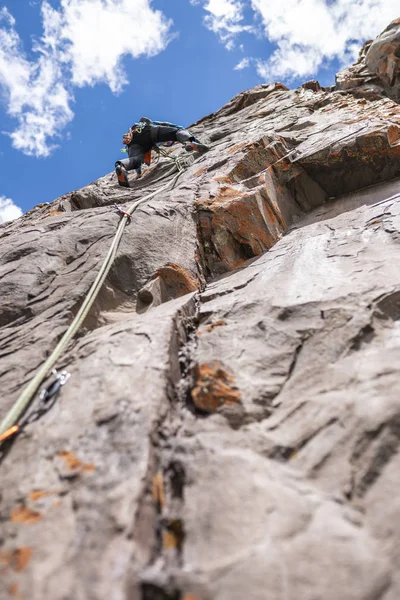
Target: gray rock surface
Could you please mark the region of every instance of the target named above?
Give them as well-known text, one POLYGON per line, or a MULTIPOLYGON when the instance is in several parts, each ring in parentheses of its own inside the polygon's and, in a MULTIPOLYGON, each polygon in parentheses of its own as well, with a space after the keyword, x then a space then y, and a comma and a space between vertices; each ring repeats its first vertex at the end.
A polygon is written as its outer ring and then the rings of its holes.
POLYGON ((338 73, 336 80, 336 89, 343 90, 350 90, 361 97, 379 97, 386 96, 398 102, 400 101, 400 18, 393 21, 376 39, 367 41, 360 52, 359 59, 356 64, 338 73))
MULTIPOLYGON (((400 116, 398 79, 392 80, 393 100, 386 95, 386 83, 377 78, 374 90, 345 84, 341 74, 335 89, 322 89, 316 81, 291 91, 279 83, 263 85, 238 95, 220 110, 196 123, 192 130, 212 147, 209 153, 197 157, 172 186, 138 208, 125 231, 114 265, 89 317, 57 366, 72 373, 53 405, 0 450, 0 599, 25 598, 32 600, 320 600, 397 600, 400 594, 399 516, 398 489, 400 404, 398 390, 400 352, 400 116)), ((111 207, 115 202, 125 207, 172 181, 171 162, 163 156, 129 189, 120 189, 113 173, 0 227, 0 413, 3 417, 67 328, 101 266, 121 216, 111 207)), ((395 21, 365 53, 379 65, 386 56, 388 34, 394 57, 395 21)))

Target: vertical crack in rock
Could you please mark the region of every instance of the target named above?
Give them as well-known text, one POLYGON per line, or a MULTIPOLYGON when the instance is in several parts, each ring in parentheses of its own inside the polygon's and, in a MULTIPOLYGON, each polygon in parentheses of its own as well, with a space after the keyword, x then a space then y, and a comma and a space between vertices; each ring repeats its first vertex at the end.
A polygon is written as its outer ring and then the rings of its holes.
MULTIPOLYGON (((176 314, 173 330, 171 334, 169 353, 169 373, 167 394, 169 401, 169 408, 158 424, 152 439, 152 446, 155 458, 150 469, 151 477, 148 478, 145 497, 151 505, 151 517, 146 520, 152 523, 153 532, 148 534, 148 539, 154 539, 153 550, 149 561, 140 577, 141 600, 181 600, 182 594, 174 576, 183 566, 183 548, 185 537, 185 526, 182 514, 186 474, 184 466, 176 456, 176 446, 179 442, 179 432, 186 407, 186 398, 190 384, 190 348, 193 342, 193 334, 196 328, 198 309, 198 299, 195 294, 176 314)), ((137 515, 136 526, 140 530, 145 514, 137 515)))
POLYGON ((365 496, 369 489, 382 474, 384 468, 398 452, 400 444, 400 415, 395 415, 390 422, 379 426, 374 430, 365 432, 363 436, 357 441, 350 460, 352 472, 352 480, 351 489, 347 492, 348 499, 356 501, 365 496))

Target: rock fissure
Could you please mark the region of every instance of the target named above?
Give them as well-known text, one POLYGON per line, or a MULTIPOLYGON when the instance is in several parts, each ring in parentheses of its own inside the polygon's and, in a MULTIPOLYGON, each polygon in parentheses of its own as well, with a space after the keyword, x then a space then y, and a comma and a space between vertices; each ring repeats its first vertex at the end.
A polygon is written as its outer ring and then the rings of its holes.
POLYGON ((190 351, 196 326, 198 307, 198 298, 194 295, 175 315, 172 333, 169 344, 169 370, 167 395, 169 400, 169 406, 159 422, 152 440, 156 460, 152 469, 151 490, 151 498, 153 509, 152 523, 154 543, 153 550, 145 568, 140 576, 141 599, 146 600, 162 599, 167 600, 184 597, 175 573, 183 568, 183 550, 185 538, 185 525, 183 517, 183 506, 186 475, 184 466, 177 457, 177 448, 186 410, 186 401, 190 384, 190 376, 191 362, 190 351))

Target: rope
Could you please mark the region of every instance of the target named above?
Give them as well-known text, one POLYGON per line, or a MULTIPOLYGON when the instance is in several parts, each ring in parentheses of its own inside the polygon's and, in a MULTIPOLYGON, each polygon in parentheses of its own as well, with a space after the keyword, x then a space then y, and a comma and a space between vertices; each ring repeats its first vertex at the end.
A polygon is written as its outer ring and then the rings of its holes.
MULTIPOLYGON (((332 146, 355 134, 357 134, 364 129, 370 124, 368 123, 363 126, 358 131, 349 133, 338 139, 333 141, 329 146, 325 146, 316 150, 316 151, 306 155, 302 157, 292 159, 291 155, 302 151, 298 148, 294 148, 286 154, 264 169, 261 173, 264 173, 269 170, 282 161, 288 158, 291 164, 293 164, 299 161, 310 157, 324 150, 330 146, 332 146)), ((374 130, 373 133, 377 133, 386 129, 394 124, 389 122, 382 126, 374 130)), ((329 126, 326 128, 325 129, 329 128, 329 126)))
POLYGON ((12 436, 18 429, 14 429, 23 414, 27 409, 41 384, 47 378, 48 374, 63 353, 83 322, 91 308, 109 272, 117 252, 124 229, 131 216, 138 206, 149 200, 169 187, 173 188, 182 171, 180 169, 173 180, 154 192, 149 194, 132 204, 123 215, 107 255, 94 282, 91 287, 78 312, 56 347, 28 385, 20 395, 0 425, 0 448, 3 441, 12 436))
MULTIPOLYGON (((133 203, 123 215, 108 253, 94 282, 76 316, 50 356, 45 362, 31 381, 23 391, 0 425, 0 448, 3 441, 15 433, 15 425, 29 406, 38 389, 65 350, 83 322, 92 306, 108 274, 114 260, 126 224, 137 207, 163 191, 172 183, 172 189, 183 170, 184 166, 179 158, 172 157, 163 149, 159 148, 161 154, 175 162, 175 166, 178 172, 174 179, 158 190, 133 203)), ((277 164, 291 155, 299 151, 297 147, 266 168, 266 172, 277 164)), ((336 144, 355 133, 351 132, 338 140, 334 140, 330 145, 336 144)), ((389 125, 385 123, 382 127, 378 128, 375 133, 384 129, 389 125)), ((288 160, 293 163, 301 159, 288 160)))

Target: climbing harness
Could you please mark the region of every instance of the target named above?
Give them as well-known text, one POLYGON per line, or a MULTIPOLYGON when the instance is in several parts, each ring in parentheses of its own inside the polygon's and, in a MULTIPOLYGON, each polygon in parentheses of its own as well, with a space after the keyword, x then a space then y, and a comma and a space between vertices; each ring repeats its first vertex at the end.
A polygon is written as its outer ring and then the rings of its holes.
MULTIPOLYGON (((0 425, 0 447, 7 440, 11 438, 25 426, 27 421, 20 425, 18 423, 30 405, 38 389, 51 371, 84 321, 92 306, 107 276, 115 258, 125 227, 132 215, 139 206, 169 188, 173 189, 183 170, 175 158, 175 166, 178 171, 174 178, 159 189, 145 196, 128 207, 127 211, 120 210, 122 217, 108 252, 95 279, 78 312, 52 353, 38 371, 31 381, 22 392, 0 425)), ((41 405, 48 402, 50 398, 54 398, 57 391, 65 384, 69 377, 68 373, 64 371, 60 374, 57 373, 58 381, 50 384, 50 388, 40 401, 41 405)), ((169 172, 164 177, 168 176, 173 173, 169 172)))
POLYGON ((193 159, 192 161, 188 160, 187 161, 187 157, 179 157, 171 156, 163 147, 155 145, 153 148, 156 153, 157 153, 158 157, 155 165, 157 165, 159 161, 160 155, 174 162, 177 169, 180 173, 186 168, 191 165, 194 161, 194 157, 188 157, 193 159))
POLYGON ((175 157, 168 154, 168 152, 158 145, 157 147, 153 148, 161 155, 170 160, 174 161, 175 164, 178 170, 182 171, 184 170, 193 164, 195 159, 194 155, 182 156, 175 157))

